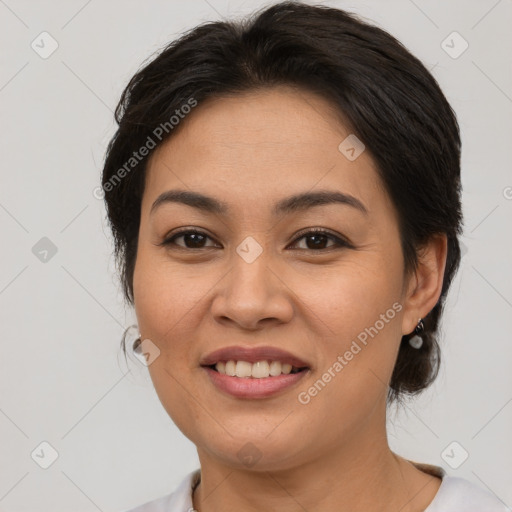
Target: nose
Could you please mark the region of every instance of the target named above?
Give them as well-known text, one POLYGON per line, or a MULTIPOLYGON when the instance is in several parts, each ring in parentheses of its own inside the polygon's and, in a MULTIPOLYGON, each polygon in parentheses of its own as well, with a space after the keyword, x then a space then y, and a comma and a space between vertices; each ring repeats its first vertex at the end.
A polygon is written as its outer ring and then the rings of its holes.
POLYGON ((271 258, 270 251, 263 251, 258 257, 251 262, 237 253, 233 255, 231 269, 218 284, 218 288, 211 306, 214 319, 223 324, 232 324, 246 330, 259 330, 273 323, 278 324, 290 322, 294 314, 293 299, 294 295, 276 261, 271 258))

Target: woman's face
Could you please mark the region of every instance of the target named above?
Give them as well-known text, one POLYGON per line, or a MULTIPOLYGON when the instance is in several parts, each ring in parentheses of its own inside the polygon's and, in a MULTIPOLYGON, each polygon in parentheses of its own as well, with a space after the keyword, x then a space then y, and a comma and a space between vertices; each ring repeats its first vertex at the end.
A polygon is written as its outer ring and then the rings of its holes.
POLYGON ((419 313, 407 305, 408 283, 404 282, 402 257, 396 213, 381 184, 370 155, 348 139, 350 132, 342 126, 325 99, 306 92, 283 87, 205 102, 194 108, 176 134, 154 152, 148 164, 134 277, 135 309, 143 341, 148 339, 161 351, 148 368, 162 405, 183 433, 196 445, 200 454, 232 467, 252 466, 260 470, 287 468, 345 449, 360 455, 361 437, 381 434, 385 420, 385 398, 402 335, 414 330, 419 313), (307 365, 292 384, 267 396, 238 397, 212 383, 211 370, 201 366, 205 356, 221 348, 236 346, 250 348, 266 346, 286 350, 307 365), (214 212, 175 201, 163 201, 151 208, 161 193, 178 190, 199 193, 225 205, 225 212, 214 212), (353 198, 351 202, 296 202, 275 212, 275 206, 293 196, 320 192, 340 193, 353 198), (180 235, 167 245, 162 243, 184 228, 200 231, 203 236, 180 235), (310 234, 311 229, 322 229, 329 234, 310 234))

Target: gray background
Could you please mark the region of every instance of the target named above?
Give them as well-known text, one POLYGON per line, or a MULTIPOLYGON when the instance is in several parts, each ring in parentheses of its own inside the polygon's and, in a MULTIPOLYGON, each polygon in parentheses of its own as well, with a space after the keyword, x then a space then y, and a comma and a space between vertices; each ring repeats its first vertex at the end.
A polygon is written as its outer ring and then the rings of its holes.
MULTIPOLYGON (((0 212, 2 246, 0 272, 1 357, 0 362, 0 511, 121 511, 174 490, 185 474, 199 466, 194 446, 173 424, 158 401, 146 368, 134 360, 127 365, 118 348, 123 329, 134 322, 134 313, 124 306, 114 271, 111 242, 102 201, 94 198, 107 142, 114 132, 113 111, 123 87, 145 58, 186 29, 204 21, 242 15, 266 4, 259 0, 117 1, 82 0, 42 2, 17 0, 0 1, 1 66, 0 99, 2 118, 0 212), (58 452, 58 459, 47 469, 40 468, 52 455, 44 440, 58 452), (52 44, 45 31, 59 43, 56 51, 44 59, 52 44)), ((324 2, 359 13, 392 33, 431 69, 457 114, 463 137, 464 256, 445 310, 442 346, 444 357, 440 377, 428 392, 400 412, 390 411, 389 436, 392 448, 410 459, 443 466, 450 475, 463 477, 491 491, 512 506, 512 389, 510 320, 512 316, 511 242, 512 186, 510 159, 512 96, 511 49, 512 0, 451 1, 399 0, 394 1, 324 2), (470 46, 460 55, 464 41, 451 33, 457 31, 470 46), (465 450, 470 455, 461 465, 465 450)))

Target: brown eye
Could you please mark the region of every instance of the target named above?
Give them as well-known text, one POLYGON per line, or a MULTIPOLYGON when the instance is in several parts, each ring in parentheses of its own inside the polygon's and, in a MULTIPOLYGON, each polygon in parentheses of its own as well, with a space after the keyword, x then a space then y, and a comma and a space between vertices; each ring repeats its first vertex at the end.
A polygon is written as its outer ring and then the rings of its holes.
POLYGON ((200 249, 204 248, 209 247, 204 245, 207 239, 210 239, 210 237, 204 233, 200 231, 194 230, 188 230, 177 233, 163 241, 161 245, 165 246, 174 245, 186 249, 200 249), (183 240, 183 244, 177 244, 176 240, 182 238, 183 240))
POLYGON ((351 247, 351 245, 346 241, 324 230, 313 230, 303 234, 295 240, 295 245, 299 240, 306 239, 306 247, 298 248, 307 250, 320 251, 325 249, 329 249, 337 247, 351 247), (329 240, 334 242, 334 244, 330 246, 326 246, 329 240))
MULTIPOLYGON (((310 230, 295 239, 294 246, 299 240, 306 239, 306 247, 299 247, 300 250, 308 250, 318 252, 328 249, 347 247, 353 247, 350 243, 343 239, 325 230, 310 230), (334 242, 328 246, 329 241, 334 242)), ((162 242, 159 246, 174 246, 183 249, 197 250, 212 247, 216 245, 205 245, 207 240, 213 240, 206 233, 196 230, 187 230, 176 233, 162 242), (183 243, 175 243, 179 239, 183 239, 183 243)))

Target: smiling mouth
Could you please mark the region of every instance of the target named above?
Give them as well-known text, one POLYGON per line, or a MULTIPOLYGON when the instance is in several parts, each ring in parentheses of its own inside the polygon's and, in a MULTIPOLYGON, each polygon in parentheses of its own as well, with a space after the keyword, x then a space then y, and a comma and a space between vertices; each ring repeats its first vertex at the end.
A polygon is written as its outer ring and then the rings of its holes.
POLYGON ((259 379, 273 377, 277 377, 281 375, 294 374, 306 371, 309 367, 297 367, 287 363, 281 363, 280 361, 270 360, 272 361, 265 360, 252 363, 245 361, 240 361, 230 360, 228 361, 220 361, 211 365, 203 366, 213 370, 220 374, 235 377, 249 379, 259 379))

